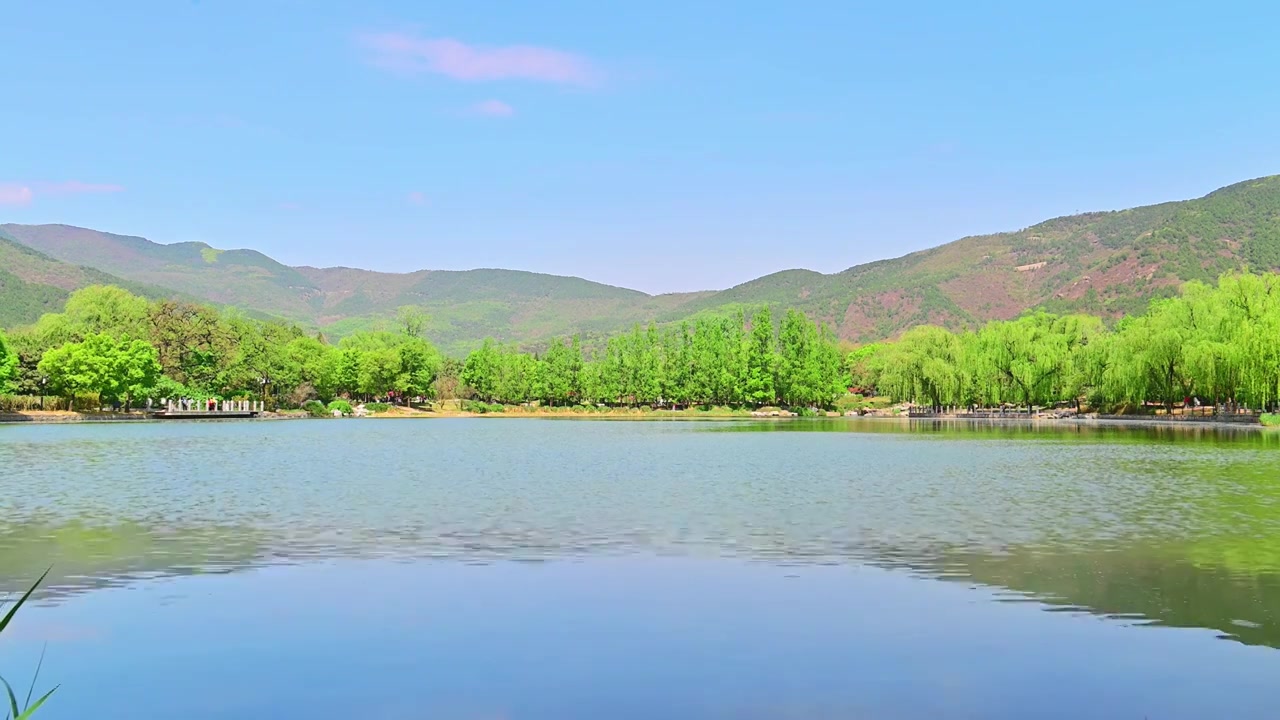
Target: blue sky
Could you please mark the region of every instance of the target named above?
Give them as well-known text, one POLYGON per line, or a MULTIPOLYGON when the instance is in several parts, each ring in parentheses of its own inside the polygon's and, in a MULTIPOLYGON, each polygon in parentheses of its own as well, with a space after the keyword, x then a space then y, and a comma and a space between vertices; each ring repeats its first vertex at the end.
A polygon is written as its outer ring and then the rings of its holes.
POLYGON ((0 26, 0 222, 75 224, 167 242, 200 240, 221 248, 252 247, 290 264, 343 265, 391 271, 504 267, 574 275, 654 292, 722 288, 780 269, 802 267, 828 272, 979 233, 1018 228, 1051 216, 1198 196, 1234 181, 1280 172, 1279 6, 1260 2, 908 2, 488 1, 157 0, 106 2, 7 3, 0 26))

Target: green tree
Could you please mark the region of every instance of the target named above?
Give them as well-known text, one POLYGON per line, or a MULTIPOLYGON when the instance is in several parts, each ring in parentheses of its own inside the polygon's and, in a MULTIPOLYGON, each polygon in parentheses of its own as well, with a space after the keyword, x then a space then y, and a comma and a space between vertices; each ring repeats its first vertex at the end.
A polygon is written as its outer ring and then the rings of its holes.
POLYGON ((363 353, 360 349, 353 347, 343 347, 326 356, 326 366, 324 372, 325 380, 323 384, 334 396, 341 395, 353 396, 359 391, 360 381, 360 373, 363 353))
POLYGON ((12 382, 15 375, 19 359, 18 354, 11 349, 7 340, 4 334, 0 331, 0 392, 9 392, 12 388, 12 382))
POLYGON ((1068 369, 1073 345, 1079 339, 1073 339, 1069 333, 1073 325, 1047 313, 1038 313, 1010 321, 989 323, 976 334, 976 367, 979 373, 979 383, 995 391, 989 398, 998 401, 1017 400, 1030 411, 1034 406, 1051 404, 1055 398, 1055 392, 1061 389, 1068 369))
POLYGON ((883 367, 883 356, 888 344, 884 343, 869 343, 853 350, 846 355, 845 361, 852 385, 867 392, 873 392, 879 386, 879 380, 883 367))
POLYGON ((552 341, 544 355, 540 360, 537 393, 541 401, 553 406, 567 404, 581 393, 581 376, 583 361, 578 339, 574 338, 570 344, 559 339, 552 341))
POLYGON ((396 349, 398 356, 398 373, 396 379, 396 389, 410 397, 417 396, 429 398, 434 396, 437 378, 439 374, 442 362, 441 356, 430 343, 420 337, 409 335, 396 349))
POLYGON ((678 328, 670 330, 662 337, 662 350, 664 361, 664 377, 663 396, 678 406, 688 406, 695 401, 694 394, 694 363, 691 330, 687 323, 682 323, 678 328))
POLYGON ((161 368, 155 348, 143 340, 115 339, 104 333, 89 334, 82 342, 67 344, 46 353, 39 366, 40 371, 49 377, 53 389, 67 396, 69 400, 79 393, 96 393, 102 402, 124 400, 126 407, 134 396, 142 394, 155 385, 160 376, 161 368))
POLYGON ((691 369, 689 378, 691 401, 704 404, 736 404, 742 402, 747 369, 744 324, 741 317, 733 318, 716 317, 712 318, 701 318, 696 322, 690 343, 691 369))
POLYGON ((1111 358, 1111 336, 1100 318, 1084 315, 1074 315, 1061 319, 1065 323, 1068 337, 1072 339, 1069 345, 1067 364, 1061 376, 1057 399, 1074 402, 1077 410, 1082 410, 1081 401, 1087 399, 1094 406, 1107 402, 1104 394, 1106 371, 1111 358))
POLYGON ((422 338, 431 317, 422 307, 407 305, 397 308, 396 315, 396 323, 401 332, 405 335, 412 338, 422 338))
POLYGON ((456 359, 447 357, 442 359, 433 389, 433 396, 438 400, 453 400, 462 396, 463 384, 461 378, 463 363, 456 359))
POLYGON ((1109 370, 1108 385, 1112 396, 1122 401, 1141 404, 1149 400, 1163 403, 1167 409, 1195 392, 1194 366, 1188 357, 1189 340, 1193 331, 1193 322, 1189 305, 1180 297, 1153 302, 1148 314, 1127 318, 1118 325, 1109 370))
POLYGON ((153 307, 150 314, 150 340, 156 349, 165 375, 191 388, 206 391, 217 391, 219 383, 219 375, 232 363, 235 339, 233 333, 216 311, 209 307, 186 302, 164 301, 153 307))
POLYGON ((538 362, 533 356, 519 352, 512 346, 504 346, 499 349, 498 354, 496 386, 494 392, 494 399, 502 403, 518 404, 534 400, 534 394, 538 371, 538 362))
POLYGON ((286 361, 296 374, 298 383, 293 389, 292 401, 298 405, 312 398, 308 388, 317 396, 327 401, 332 399, 335 394, 332 375, 327 371, 332 365, 331 358, 336 352, 332 347, 313 337, 300 336, 291 340, 284 348, 284 354, 286 361))
POLYGON ((399 353, 393 348, 379 348, 363 351, 360 355, 357 376, 357 391, 368 398, 384 396, 389 390, 394 390, 399 373, 400 363, 399 353))
POLYGON ((228 338, 228 350, 216 362, 218 370, 211 389, 227 395, 260 395, 271 405, 276 404, 281 396, 287 398, 302 383, 300 367, 288 352, 291 343, 304 337, 297 327, 274 322, 262 322, 243 317, 235 313, 229 313, 220 318, 228 338))
POLYGON ((770 308, 766 305, 753 316, 747 356, 747 366, 745 384, 745 396, 747 401, 758 406, 776 403, 775 375, 777 371, 778 361, 774 329, 770 308))
POLYGON ((461 374, 462 383, 473 391, 476 396, 488 402, 494 402, 498 389, 499 364, 500 360, 498 352, 492 339, 486 339, 481 347, 469 354, 465 361, 461 374))
POLYGON ((340 341, 337 355, 329 359, 330 369, 324 385, 337 393, 360 394, 368 397, 385 395, 393 392, 406 396, 433 396, 435 388, 435 381, 441 365, 441 358, 435 348, 424 338, 404 332, 358 332, 340 341))
POLYGON ((115 337, 145 338, 148 333, 150 306, 149 301, 117 286, 107 285, 97 285, 83 288, 72 293, 67 300, 63 313, 79 339, 92 333, 105 333, 115 337))
POLYGON ((803 405, 829 406, 847 388, 847 376, 844 371, 844 363, 834 337, 830 331, 809 321, 802 313, 789 309, 784 317, 779 335, 777 386, 779 395, 785 404, 796 406, 803 405))
POLYGON ((880 388, 895 400, 916 402, 938 407, 963 404, 967 393, 962 343, 954 334, 944 328, 926 325, 913 328, 904 333, 898 341, 886 349, 883 367, 880 377, 880 388))

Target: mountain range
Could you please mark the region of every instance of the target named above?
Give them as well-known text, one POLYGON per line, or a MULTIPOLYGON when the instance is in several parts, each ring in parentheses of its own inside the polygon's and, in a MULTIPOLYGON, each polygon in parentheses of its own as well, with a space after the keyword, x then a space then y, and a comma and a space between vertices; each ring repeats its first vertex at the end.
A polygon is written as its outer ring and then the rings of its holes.
POLYGON ((576 278, 500 269, 387 273, 347 268, 290 267, 252 249, 219 250, 202 243, 159 244, 145 239, 62 225, 0 225, 0 327, 23 324, 59 307, 71 290, 91 284, 114 283, 149 297, 178 296, 240 308, 255 315, 286 319, 337 337, 384 322, 402 305, 419 305, 431 313, 430 335, 447 353, 462 354, 486 337, 532 345, 570 333, 605 334, 649 321, 672 322, 700 314, 749 310, 764 304, 796 308, 833 326, 841 338, 859 343, 889 337, 915 324, 932 323, 955 328, 1016 316, 1035 307, 1057 312, 1089 312, 1112 318, 1141 309, 1152 298, 1171 294, 1187 280, 1211 280, 1231 269, 1280 270, 1280 175, 1230 185, 1201 198, 1117 211, 1087 213, 1053 219, 1019 231, 963 238, 938 247, 829 274, 788 269, 721 291, 653 295, 576 278))

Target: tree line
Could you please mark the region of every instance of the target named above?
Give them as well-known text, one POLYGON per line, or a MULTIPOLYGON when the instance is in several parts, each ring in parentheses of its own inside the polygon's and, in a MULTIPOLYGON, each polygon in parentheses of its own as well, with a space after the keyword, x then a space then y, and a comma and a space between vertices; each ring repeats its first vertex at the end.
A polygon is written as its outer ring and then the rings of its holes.
POLYGON ((426 318, 418 308, 408 307, 399 310, 396 330, 357 333, 334 345, 291 324, 253 319, 235 310, 221 311, 206 305, 172 300, 151 301, 114 286, 90 286, 71 294, 62 313, 45 314, 33 325, 12 331, 7 340, 0 336, 0 389, 23 395, 62 396, 70 403, 75 397, 94 396, 102 403, 127 406, 164 398, 266 398, 273 405, 298 406, 310 399, 340 397, 381 397, 393 393, 429 397, 444 359, 421 334, 426 318))
POLYGON ((1110 329, 1097 317, 1082 315, 1057 316, 1037 311, 1014 320, 991 322, 977 330, 955 333, 941 327, 922 326, 906 331, 896 342, 867 345, 847 355, 853 384, 873 388, 892 399, 939 407, 1016 405, 1025 408, 1072 404, 1114 410, 1156 404, 1169 408, 1187 401, 1264 410, 1274 409, 1280 399, 1280 275, 1235 273, 1222 276, 1216 286, 1194 281, 1183 286, 1180 296, 1153 301, 1145 313, 1123 318, 1110 329))
POLYGON ((1126 317, 1110 327, 1098 317, 1037 312, 958 333, 935 325, 911 328, 893 342, 873 343, 844 353, 831 330, 790 309, 777 319, 766 306, 750 316, 706 316, 675 325, 639 327, 599 342, 559 338, 535 353, 487 340, 462 361, 443 357, 422 334, 428 318, 418 307, 403 307, 386 329, 353 334, 334 344, 290 324, 252 318, 240 312, 175 300, 150 301, 113 286, 93 286, 73 293, 63 310, 0 338, 0 392, 71 398, 93 396, 106 403, 129 405, 160 398, 266 398, 272 406, 299 406, 310 399, 474 398, 487 403, 686 407, 697 405, 830 407, 849 390, 933 407, 1043 407, 1066 404, 1115 411, 1157 404, 1170 408, 1187 400, 1273 411, 1280 402, 1280 274, 1225 274, 1216 285, 1189 282, 1176 297, 1153 301, 1145 313, 1126 317))
POLYGON ((833 333, 794 310, 787 311, 776 328, 769 307, 755 313, 748 324, 744 316, 707 317, 660 329, 653 325, 609 338, 602 346, 585 353, 578 339, 553 341, 542 354, 527 353, 488 341, 467 357, 460 377, 478 398, 490 402, 516 404, 536 401, 551 406, 588 403, 621 406, 689 407, 694 405, 753 406, 774 405, 827 407, 846 392, 847 380, 843 357, 833 333))
POLYGON ((176 300, 147 300, 115 286, 92 286, 72 293, 62 312, 43 315, 37 323, 0 336, 0 392, 65 397, 69 408, 75 399, 91 396, 100 403, 129 407, 164 398, 264 398, 273 406, 297 407, 311 399, 476 398, 491 403, 650 405, 759 405, 828 406, 845 391, 847 373, 833 333, 790 310, 777 323, 766 307, 751 317, 711 317, 660 329, 652 325, 584 347, 579 338, 558 339, 536 354, 488 340, 463 361, 443 357, 423 335, 427 317, 419 307, 401 307, 389 329, 355 333, 333 344, 292 324, 252 318, 236 311, 176 300))

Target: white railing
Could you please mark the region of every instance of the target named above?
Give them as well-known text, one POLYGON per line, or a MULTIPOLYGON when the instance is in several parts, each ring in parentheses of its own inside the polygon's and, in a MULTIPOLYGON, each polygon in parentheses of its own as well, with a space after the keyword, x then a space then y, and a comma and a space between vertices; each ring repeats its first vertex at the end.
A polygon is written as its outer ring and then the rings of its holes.
POLYGON ((223 400, 219 401, 197 400, 186 398, 179 399, 168 399, 166 403, 166 412, 173 413, 198 413, 202 412, 215 413, 231 413, 264 412, 265 408, 263 401, 239 400, 223 400))

